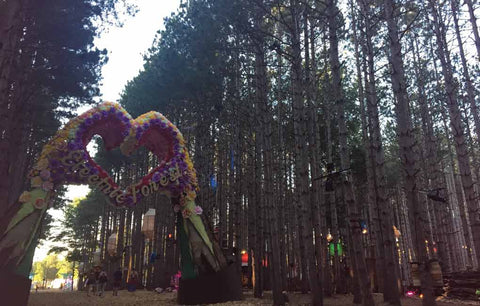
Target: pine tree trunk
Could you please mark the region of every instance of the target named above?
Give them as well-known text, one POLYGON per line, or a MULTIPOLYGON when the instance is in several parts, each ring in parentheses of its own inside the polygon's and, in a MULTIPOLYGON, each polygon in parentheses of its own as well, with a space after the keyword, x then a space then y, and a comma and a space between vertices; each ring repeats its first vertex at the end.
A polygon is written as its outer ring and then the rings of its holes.
MULTIPOLYGON (((400 159, 402 164, 405 184, 405 190, 409 212, 409 217, 410 221, 413 226, 415 251, 419 265, 421 277, 421 285, 424 296, 422 304, 426 306, 435 305, 431 276, 429 269, 428 257, 425 246, 424 241, 431 239, 425 235, 427 224, 427 210, 425 206, 425 202, 418 199, 418 184, 417 173, 419 172, 418 165, 418 155, 416 141, 413 134, 413 126, 409 112, 409 104, 406 83, 405 73, 400 41, 398 35, 399 30, 395 16, 395 5, 394 0, 386 0, 384 3, 385 17, 387 22, 390 51, 389 59, 391 70, 391 78, 394 95, 396 99, 396 105, 395 109, 397 120, 397 124, 400 159)), ((399 295, 396 299, 395 304, 400 305, 399 295)))
MULTIPOLYGON (((476 135, 478 140, 480 137, 480 119, 475 99, 475 89, 472 80, 470 76, 469 70, 466 59, 462 40, 460 30, 457 13, 459 12, 457 0, 450 0, 455 29, 455 32, 458 45, 458 49, 461 61, 463 71, 463 75, 467 91, 467 97, 470 107, 474 121, 476 135)), ((476 40, 478 37, 478 29, 477 33, 476 40)))
POLYGON ((304 255, 301 261, 306 263, 306 274, 301 277, 308 277, 313 305, 323 305, 323 300, 315 268, 315 257, 313 248, 312 223, 310 217, 308 169, 308 158, 304 147, 307 142, 306 135, 305 113, 303 92, 301 47, 300 36, 300 15, 298 11, 299 3, 295 0, 290 0, 290 6, 292 21, 291 25, 292 61, 293 122, 294 128, 295 150, 295 193, 297 193, 299 198, 299 208, 302 219, 299 228, 300 233, 304 246, 304 255))
POLYGON ((476 22, 476 18, 475 14, 472 0, 464 0, 467 5, 469 13, 471 26, 472 26, 472 31, 474 35, 476 49, 477 51, 478 60, 480 60, 480 37, 478 27, 476 22))
MULTIPOLYGON (((332 95, 337 108, 337 112, 339 145, 340 167, 342 171, 347 171, 350 167, 350 158, 347 145, 347 132, 344 106, 345 102, 343 92, 338 51, 337 20, 338 10, 335 0, 329 0, 327 8, 329 29, 330 57, 330 64, 332 75, 332 95)), ((351 255, 356 269, 355 273, 359 278, 363 305, 374 305, 373 297, 371 293, 370 282, 361 243, 362 242, 361 231, 359 225, 359 220, 360 216, 358 212, 357 204, 353 195, 353 188, 348 173, 341 186, 343 191, 347 208, 347 219, 355 221, 349 223, 353 242, 351 255)))
MULTIPOLYGON (((440 161, 437 152, 438 147, 436 138, 434 134, 432 118, 425 92, 425 85, 424 80, 425 76, 424 67, 420 63, 418 45, 415 39, 415 45, 412 41, 413 60, 416 82, 418 90, 418 97, 417 102, 420 107, 420 114, 422 125, 424 144, 424 151, 423 158, 425 166, 424 173, 425 180, 428 190, 445 191, 446 189, 443 172, 440 166, 440 161)), ((438 253, 442 270, 447 273, 451 268, 451 262, 449 254, 451 247, 447 242, 447 237, 448 217, 445 203, 438 201, 432 201, 438 226, 437 225, 438 234, 436 242, 438 246, 438 253)))
POLYGON ((464 193, 468 209, 469 218, 471 229, 473 236, 473 242, 477 256, 477 262, 480 262, 480 212, 477 201, 477 195, 474 187, 474 183, 472 178, 469 157, 464 132, 461 115, 459 108, 457 97, 457 86, 454 81, 453 76, 453 71, 449 54, 446 43, 446 38, 445 27, 441 21, 439 13, 433 0, 428 0, 430 12, 433 16, 433 24, 435 31, 437 42, 437 51, 441 64, 447 97, 447 104, 449 112, 451 131, 453 135, 460 174, 464 193))
POLYGON ((367 97, 367 107, 369 116, 371 141, 371 157, 373 161, 376 200, 379 217, 381 232, 379 239, 383 244, 383 251, 381 248, 380 260, 384 259, 383 267, 379 268, 384 272, 383 280, 384 284, 384 300, 395 304, 399 303, 397 284, 397 280, 394 255, 395 250, 395 246, 393 242, 393 236, 390 204, 387 198, 385 187, 386 182, 384 170, 384 153, 380 128, 378 109, 378 100, 376 92, 374 57, 374 52, 372 42, 372 26, 369 19, 369 6, 373 3, 369 0, 365 1, 359 0, 362 12, 365 17, 364 22, 365 32, 364 53, 367 57, 368 78, 367 97))
POLYGON ((256 103, 255 107, 257 117, 260 122, 259 138, 261 142, 264 179, 264 192, 266 219, 266 229, 269 248, 268 267, 270 271, 270 278, 272 286, 274 305, 284 305, 285 303, 282 293, 282 289, 280 273, 280 258, 279 237, 277 223, 277 209, 275 208, 274 197, 273 167, 272 144, 272 139, 271 110, 268 101, 268 90, 266 66, 265 55, 265 42, 262 34, 264 30, 263 24, 263 12, 259 9, 256 15, 255 21, 255 25, 259 33, 255 42, 255 68, 256 84, 255 91, 256 103))

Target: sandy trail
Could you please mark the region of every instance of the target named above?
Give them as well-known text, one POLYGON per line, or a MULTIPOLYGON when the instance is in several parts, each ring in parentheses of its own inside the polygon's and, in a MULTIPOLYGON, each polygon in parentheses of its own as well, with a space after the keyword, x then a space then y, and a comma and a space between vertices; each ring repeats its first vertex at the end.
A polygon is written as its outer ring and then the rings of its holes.
MULTIPOLYGON (((120 291, 119 296, 113 297, 111 291, 107 292, 104 297, 92 296, 88 297, 85 292, 66 292, 58 290, 43 290, 45 291, 31 292, 29 300, 28 306, 33 306, 74 305, 139 305, 143 306, 152 305, 176 305, 176 293, 168 293, 158 294, 154 292, 141 290, 132 293, 125 291, 120 291)), ((243 301, 215 304, 216 306, 225 305, 272 305, 272 297, 271 292, 266 292, 263 299, 254 299, 252 291, 245 291, 243 301)), ((351 295, 338 295, 331 298, 327 298, 323 301, 325 306, 346 306, 353 305, 351 295)), ((288 305, 310 305, 309 300, 309 296, 290 292, 288 305)), ((437 303, 438 306, 471 305, 480 305, 480 302, 470 301, 449 300, 441 299, 437 303)), ((421 300, 417 298, 402 298, 402 306, 421 306, 421 300)), ((383 305, 381 294, 374 294, 376 305, 381 306, 383 305)))

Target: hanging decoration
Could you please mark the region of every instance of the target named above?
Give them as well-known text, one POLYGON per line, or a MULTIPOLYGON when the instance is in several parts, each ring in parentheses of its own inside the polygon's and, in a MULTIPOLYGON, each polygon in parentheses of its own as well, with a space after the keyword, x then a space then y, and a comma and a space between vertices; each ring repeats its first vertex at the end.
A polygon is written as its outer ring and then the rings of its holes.
POLYGON ((367 224, 365 220, 360 220, 359 224, 360 222, 360 225, 362 234, 366 234, 368 233, 367 224))
POLYGON ((214 174, 213 173, 210 177, 210 186, 214 192, 216 191, 217 187, 217 183, 216 178, 214 174))
POLYGON ((156 209, 151 208, 144 214, 143 219, 143 221, 141 229, 141 231, 145 236, 145 237, 151 241, 152 240, 154 235, 155 219, 155 214, 156 209))
POLYGON ((115 256, 117 251, 117 233, 115 232, 110 235, 107 241, 107 252, 108 252, 110 256, 115 256))

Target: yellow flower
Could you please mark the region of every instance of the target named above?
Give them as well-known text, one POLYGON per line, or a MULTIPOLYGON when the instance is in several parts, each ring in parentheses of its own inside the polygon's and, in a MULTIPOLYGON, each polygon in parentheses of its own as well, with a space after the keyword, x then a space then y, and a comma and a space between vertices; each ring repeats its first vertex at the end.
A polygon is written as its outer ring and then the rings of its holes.
POLYGON ((48 160, 46 159, 40 159, 37 163, 35 167, 36 169, 41 170, 46 169, 48 166, 48 160))
POLYGON ((34 187, 40 187, 42 185, 43 181, 40 177, 41 176, 37 176, 31 179, 31 186, 34 187))
POLYGON ((24 203, 29 202, 31 200, 31 196, 30 192, 25 191, 20 195, 19 200, 19 202, 24 203))

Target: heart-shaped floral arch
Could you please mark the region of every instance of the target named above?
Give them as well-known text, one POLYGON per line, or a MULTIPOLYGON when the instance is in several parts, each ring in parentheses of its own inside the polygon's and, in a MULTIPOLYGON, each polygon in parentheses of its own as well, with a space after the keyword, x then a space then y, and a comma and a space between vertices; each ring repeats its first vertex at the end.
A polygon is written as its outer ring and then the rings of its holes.
MULTIPOLYGON (((149 112, 134 119, 118 104, 105 102, 68 122, 44 147, 38 160, 30 173, 31 188, 19 197, 20 207, 13 216, 4 232, 0 236, 0 259, 1 269, 17 269, 16 273, 28 275, 35 245, 34 241, 38 235, 41 222, 56 188, 64 184, 87 184, 103 193, 111 204, 119 207, 136 205, 142 198, 154 193, 160 192, 174 198, 174 210, 177 216, 177 238, 180 249, 182 280, 195 279, 202 273, 218 272, 226 268, 227 263, 218 245, 208 234, 201 218, 202 210, 194 201, 198 190, 195 170, 188 154, 182 134, 168 119, 158 112, 149 112), (137 182, 123 189, 92 159, 87 150, 87 145, 95 134, 101 136, 107 151, 119 147, 124 155, 128 155, 140 147, 146 147, 159 163, 137 182)), ((238 294, 234 299, 241 299, 241 286, 235 289, 238 294)), ((221 301, 213 298, 212 302, 221 301)))
POLYGON ((198 187, 195 170, 188 154, 182 134, 168 119, 158 112, 149 112, 134 119, 117 103, 105 102, 68 122, 44 147, 38 160, 29 175, 31 180, 31 189, 22 193, 19 199, 21 206, 12 219, 0 240, 0 250, 17 245, 8 256, 12 258, 19 257, 19 262, 36 233, 42 218, 57 187, 64 184, 86 184, 103 192, 111 204, 120 207, 135 206, 142 198, 158 191, 176 199, 174 210, 185 221, 181 225, 184 229, 190 223, 203 241, 209 251, 214 254, 212 244, 201 219, 202 209, 194 203, 198 187), (124 155, 128 155, 141 146, 145 146, 158 161, 158 165, 137 182, 124 189, 120 188, 110 175, 91 158, 86 147, 94 135, 100 135, 107 150, 119 147, 124 155), (21 224, 28 224, 29 230, 23 230, 21 224))
POLYGON ((38 162, 30 174, 32 187, 42 189, 35 194, 27 192, 22 195, 21 202, 31 201, 38 209, 46 204, 45 199, 47 194, 61 184, 87 184, 102 191, 114 206, 133 206, 143 198, 153 193, 161 192, 171 196, 186 195, 189 200, 194 201, 197 184, 195 171, 186 149, 184 139, 177 127, 161 114, 153 111, 142 115, 134 120, 119 104, 106 102, 73 119, 62 129, 55 136, 44 148, 38 162), (121 189, 105 170, 100 167, 90 156, 86 148, 88 144, 94 135, 100 135, 107 150, 120 147, 123 154, 128 155, 141 146, 146 147, 158 160, 159 164, 140 180, 125 189, 121 189))

